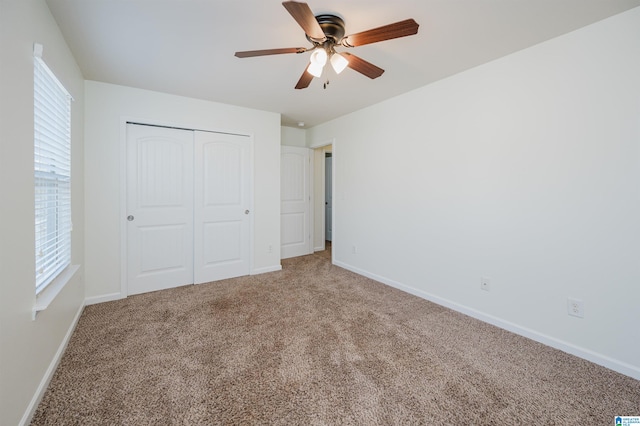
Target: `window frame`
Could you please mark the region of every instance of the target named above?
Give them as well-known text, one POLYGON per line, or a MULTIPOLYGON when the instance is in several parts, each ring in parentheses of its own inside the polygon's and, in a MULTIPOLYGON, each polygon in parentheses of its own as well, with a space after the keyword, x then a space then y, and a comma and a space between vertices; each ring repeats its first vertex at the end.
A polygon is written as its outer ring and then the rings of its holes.
POLYGON ((56 76, 42 59, 42 46, 34 43, 34 194, 35 238, 34 242, 36 311, 45 308, 71 277, 77 268, 68 268, 71 264, 71 107, 72 97, 56 76), (55 288, 52 296, 41 297, 50 286, 55 288))

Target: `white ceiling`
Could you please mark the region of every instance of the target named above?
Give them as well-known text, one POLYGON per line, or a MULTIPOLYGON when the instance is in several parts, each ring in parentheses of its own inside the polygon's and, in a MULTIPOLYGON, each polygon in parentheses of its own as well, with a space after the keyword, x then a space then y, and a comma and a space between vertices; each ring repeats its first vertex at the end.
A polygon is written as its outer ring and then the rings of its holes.
POLYGON ((134 87, 281 113, 283 125, 294 126, 301 121, 308 127, 313 126, 576 29, 640 5, 640 0, 311 0, 307 3, 315 14, 331 13, 345 19, 347 35, 413 17, 421 25, 417 35, 354 48, 348 51, 386 70, 380 78, 371 80, 350 69, 337 76, 328 66, 323 80, 314 79, 308 89, 294 90, 295 85, 308 63, 309 53, 280 55, 239 59, 233 56, 235 51, 310 46, 302 30, 278 0, 46 0, 66 39, 86 79, 134 87), (328 75, 330 83, 326 90, 322 86, 328 75))

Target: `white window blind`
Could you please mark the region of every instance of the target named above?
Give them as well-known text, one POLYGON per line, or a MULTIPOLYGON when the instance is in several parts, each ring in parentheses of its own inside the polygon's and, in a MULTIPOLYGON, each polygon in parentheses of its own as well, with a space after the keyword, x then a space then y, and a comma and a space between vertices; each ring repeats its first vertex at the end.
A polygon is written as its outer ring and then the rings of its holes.
POLYGON ((70 264, 71 252, 71 219, 70 144, 70 95, 42 60, 36 55, 34 63, 34 161, 35 183, 35 247, 36 293, 40 292, 65 268, 70 264))

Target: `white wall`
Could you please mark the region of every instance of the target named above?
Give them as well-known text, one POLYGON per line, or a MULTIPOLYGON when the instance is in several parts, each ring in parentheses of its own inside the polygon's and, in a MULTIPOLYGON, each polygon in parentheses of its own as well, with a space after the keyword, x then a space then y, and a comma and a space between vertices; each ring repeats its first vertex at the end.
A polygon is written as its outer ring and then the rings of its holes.
POLYGON ((290 127, 286 126, 282 126, 281 130, 281 134, 282 138, 281 143, 282 145, 289 146, 306 147, 306 131, 303 129, 290 127))
POLYGON ((269 253, 269 246, 280 247, 280 114, 272 113, 92 81, 86 81, 85 163, 86 229, 86 262, 87 302, 92 303, 124 297, 121 291, 121 226, 124 218, 121 211, 121 199, 123 156, 123 122, 127 119, 181 127, 252 135, 254 143, 254 229, 252 274, 280 269, 280 260, 277 252, 269 253))
POLYGON ((628 374, 640 378, 640 78, 640 7, 630 11, 309 130, 309 143, 335 138, 336 161, 334 255, 339 264, 628 374), (584 300, 584 319, 567 316, 567 296, 584 300), (491 277, 491 292, 480 291, 479 284, 482 276, 491 277))
POLYGON ((16 425, 28 419, 50 377, 70 332, 83 306, 84 294, 83 266, 84 262, 83 161, 84 82, 81 74, 44 0, 17 1, 11 0, 0 3, 0 150, 0 278, 0 425, 16 425), (34 222, 33 131, 33 42, 43 44, 43 59, 75 98, 72 104, 72 217, 74 226, 72 236, 72 263, 82 265, 78 272, 47 309, 32 320, 32 310, 35 300, 34 222))

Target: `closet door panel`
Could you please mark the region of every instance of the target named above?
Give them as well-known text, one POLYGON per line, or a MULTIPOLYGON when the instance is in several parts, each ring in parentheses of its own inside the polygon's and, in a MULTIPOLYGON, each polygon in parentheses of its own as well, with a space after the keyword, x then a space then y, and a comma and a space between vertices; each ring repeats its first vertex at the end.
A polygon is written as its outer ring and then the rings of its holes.
POLYGON ((193 283, 193 131, 127 124, 127 267, 128 295, 164 289, 193 283))
POLYGON ((195 240, 195 250, 194 265, 195 283, 201 283, 239 276, 248 275, 250 270, 250 235, 251 205, 250 189, 251 153, 250 137, 206 132, 195 132, 195 192, 194 196, 195 240))

